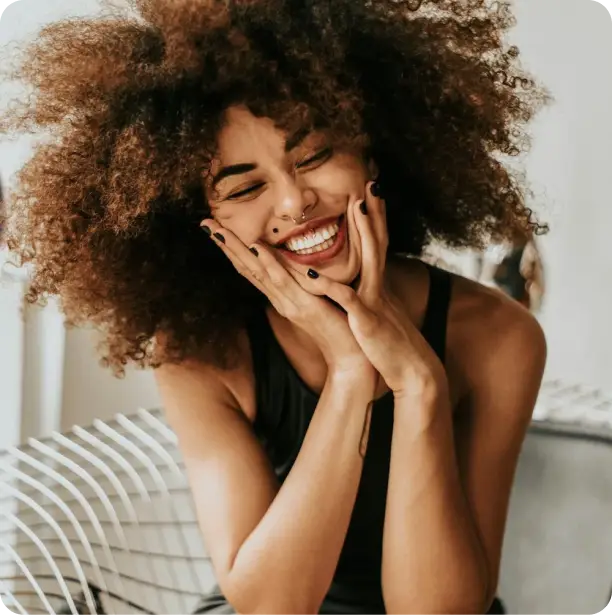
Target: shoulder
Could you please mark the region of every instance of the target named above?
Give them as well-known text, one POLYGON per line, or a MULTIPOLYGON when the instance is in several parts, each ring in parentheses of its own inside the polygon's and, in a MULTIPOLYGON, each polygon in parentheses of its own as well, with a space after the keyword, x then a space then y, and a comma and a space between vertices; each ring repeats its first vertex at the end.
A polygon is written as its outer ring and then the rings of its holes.
POLYGON ((455 346, 464 349, 472 359, 486 360, 493 363, 510 360, 518 354, 524 357, 546 354, 546 345, 544 333, 537 319, 528 309, 499 290, 484 285, 456 274, 451 274, 453 282, 452 299, 449 314, 449 333, 455 346))
POLYGON ((166 400, 175 401, 178 408, 189 404, 195 399, 215 400, 225 406, 240 410, 251 424, 255 419, 254 382, 250 344, 246 329, 241 329, 239 333, 239 363, 231 369, 224 370, 217 366, 194 359, 186 359, 179 363, 165 363, 156 369, 154 373, 158 388, 166 400))
MULTIPOLYGON (((451 274, 453 282, 452 300, 449 313, 447 349, 450 363, 461 382, 463 396, 486 397, 505 397, 509 400, 518 396, 530 399, 536 396, 540 386, 546 360, 547 350, 545 335, 539 322, 529 310, 497 289, 487 287, 459 275, 451 274)), ((526 413, 532 410, 526 405, 526 413)))
MULTIPOLYGON (((490 389, 500 392, 504 386, 518 383, 527 388, 539 388, 547 351, 544 333, 537 319, 524 307, 497 289, 486 286, 455 273, 449 272, 452 286, 447 325, 447 341, 445 367, 451 390, 453 406, 470 393, 490 389)), ((392 261, 397 270, 407 311, 415 326, 422 324, 428 302, 430 277, 426 265, 416 258, 400 258, 392 261)))

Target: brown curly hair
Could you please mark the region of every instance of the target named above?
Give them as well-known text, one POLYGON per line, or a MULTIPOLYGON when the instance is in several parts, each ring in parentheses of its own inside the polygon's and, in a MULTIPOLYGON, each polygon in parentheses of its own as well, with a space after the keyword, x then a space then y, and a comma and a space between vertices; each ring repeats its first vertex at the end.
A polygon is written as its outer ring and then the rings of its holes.
POLYGON ((220 250, 204 239, 198 223, 211 214, 203 188, 225 111, 232 104, 245 104, 255 115, 271 117, 281 129, 320 128, 343 140, 362 140, 381 171, 380 182, 387 201, 390 252, 418 255, 433 238, 453 247, 482 247, 489 240, 544 231, 525 204, 527 189, 518 173, 511 173, 501 160, 523 153, 530 143, 524 127, 550 96, 519 67, 517 49, 502 40, 514 20, 507 2, 486 3, 482 0, 290 0, 127 0, 126 7, 109 6, 100 17, 64 20, 45 27, 36 39, 24 46, 8 76, 30 86, 29 95, 0 116, 0 133, 27 131, 49 136, 19 173, 10 201, 9 244, 20 264, 33 263, 33 278, 28 299, 33 302, 58 294, 69 324, 93 324, 104 332, 103 361, 119 375, 130 360, 144 368, 195 356, 227 369, 236 355, 238 331, 252 310, 261 308, 267 299, 235 270, 220 250))

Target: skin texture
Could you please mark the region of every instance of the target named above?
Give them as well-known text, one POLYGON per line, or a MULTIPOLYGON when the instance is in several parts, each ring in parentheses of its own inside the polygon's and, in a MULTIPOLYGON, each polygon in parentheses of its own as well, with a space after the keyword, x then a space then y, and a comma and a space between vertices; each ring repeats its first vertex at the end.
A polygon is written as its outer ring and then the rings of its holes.
MULTIPOLYGON (((272 247, 296 227, 293 222, 281 220, 286 216, 298 219, 304 211, 308 219, 334 216, 338 217, 346 212, 349 203, 365 199, 365 182, 372 178, 372 173, 363 160, 363 152, 340 149, 320 159, 309 161, 334 144, 322 134, 312 133, 287 155, 284 150, 286 141, 282 132, 276 130, 270 119, 254 117, 245 107, 234 107, 228 111, 224 128, 220 132, 218 141, 219 157, 211 169, 213 178, 221 167, 243 163, 252 163, 259 167, 255 171, 227 178, 216 186, 216 191, 209 190, 209 200, 214 217, 221 225, 230 230, 247 246, 257 240, 272 247), (241 196, 248 189, 255 190, 241 196), (279 230, 278 235, 273 232, 274 228, 279 230)), ((326 276, 343 283, 349 283, 358 275, 361 257, 359 243, 351 242, 342 256, 319 268, 326 276)), ((279 252, 281 263, 306 275, 308 267, 294 263, 279 252)))
MULTIPOLYGON (((412 2, 345 0, 293 4, 278 0, 201 1, 129 0, 133 12, 110 10, 107 19, 76 19, 51 25, 2 66, 3 75, 20 80, 35 93, 0 115, 0 132, 25 131, 52 136, 22 169, 11 195, 7 239, 18 261, 36 266, 29 299, 34 302, 50 294, 59 294, 70 323, 93 325, 103 333, 102 358, 118 374, 128 362, 149 367, 193 357, 227 369, 238 361, 240 329, 250 313, 266 304, 265 298, 209 242, 203 241, 199 223, 211 213, 204 185, 218 154, 217 141, 228 107, 243 105, 291 135, 301 130, 323 130, 335 144, 365 150, 376 163, 387 204, 390 251, 418 256, 427 242, 436 238, 454 246, 478 247, 495 238, 543 230, 526 204, 527 185, 498 162, 499 155, 516 156, 528 147, 527 123, 550 97, 520 66, 518 50, 501 42, 514 21, 507 2, 485 8, 478 2, 439 0, 412 2)), ((269 232, 258 218, 252 225, 257 235, 269 232)))

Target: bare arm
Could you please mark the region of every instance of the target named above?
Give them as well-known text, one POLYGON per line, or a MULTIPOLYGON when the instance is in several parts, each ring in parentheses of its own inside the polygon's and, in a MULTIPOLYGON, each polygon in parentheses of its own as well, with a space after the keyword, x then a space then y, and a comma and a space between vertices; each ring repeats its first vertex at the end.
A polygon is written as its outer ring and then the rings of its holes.
POLYGON ((368 422, 373 390, 370 380, 354 375, 329 375, 297 459, 284 484, 280 487, 267 458, 242 410, 237 408, 232 396, 214 371, 201 365, 162 366, 156 373, 169 422, 177 434, 192 489, 201 528, 222 590, 234 608, 241 613, 317 613, 333 578, 353 509, 363 464, 361 447, 365 444, 364 428, 368 422))
POLYGON ((511 487, 519 455, 541 382, 546 354, 545 340, 537 321, 518 304, 504 300, 507 307, 489 318, 490 331, 483 339, 484 343, 473 344, 470 366, 471 391, 461 403, 461 411, 453 427, 448 391, 441 387, 432 395, 422 395, 396 403, 387 514, 385 521, 383 564, 383 588, 388 612, 485 613, 495 596, 511 487))

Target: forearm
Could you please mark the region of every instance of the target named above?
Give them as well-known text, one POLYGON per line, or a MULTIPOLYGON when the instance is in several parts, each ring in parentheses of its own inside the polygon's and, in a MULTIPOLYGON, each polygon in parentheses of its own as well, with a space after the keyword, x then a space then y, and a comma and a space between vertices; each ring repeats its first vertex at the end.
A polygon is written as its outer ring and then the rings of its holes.
POLYGON ((347 531, 355 501, 363 465, 363 450, 366 444, 373 391, 371 386, 343 378, 330 376, 324 388, 302 446, 294 465, 264 517, 240 548, 230 573, 231 585, 237 588, 234 607, 240 612, 317 612, 331 583, 347 531))
POLYGON ((461 485, 455 453, 451 409, 446 391, 436 386, 435 390, 396 401, 387 505, 383 544, 383 592, 388 613, 482 613, 487 608, 488 578, 485 553, 461 485))

